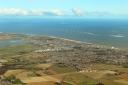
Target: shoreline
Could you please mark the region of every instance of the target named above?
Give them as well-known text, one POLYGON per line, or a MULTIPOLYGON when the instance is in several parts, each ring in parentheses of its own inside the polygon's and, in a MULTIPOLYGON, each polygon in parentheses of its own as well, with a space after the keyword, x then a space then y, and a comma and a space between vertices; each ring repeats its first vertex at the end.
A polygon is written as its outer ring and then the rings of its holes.
POLYGON ((73 42, 80 44, 85 44, 95 46, 105 48, 116 49, 120 49, 123 50, 121 49, 126 50, 128 49, 126 48, 113 46, 102 44, 92 43, 83 41, 77 40, 66 38, 54 36, 48 35, 34 34, 20 33, 6 33, 9 34, 20 35, 31 36, 31 37, 35 36, 38 37, 36 36, 42 37, 46 37, 59 39, 68 41, 73 42))
MULTIPOLYGON (((94 46, 99 47, 105 48, 118 49, 122 49, 117 47, 104 45, 92 43, 81 41, 71 39, 59 37, 52 36, 42 35, 40 36, 44 37, 42 36, 52 38, 59 39, 67 41, 74 42, 80 44, 85 44, 94 46)), ((36 35, 35 34, 35 36, 36 36, 36 35)))
POLYGON ((81 41, 71 39, 59 37, 51 36, 47 36, 47 37, 59 39, 69 41, 77 43, 78 43, 82 44, 80 43, 87 44, 92 44, 94 43, 90 43, 81 41))
POLYGON ((59 39, 72 42, 80 44, 85 44, 94 46, 99 47, 105 48, 116 49, 121 49, 128 50, 126 48, 122 48, 113 46, 106 45, 94 43, 84 42, 85 41, 74 40, 72 39, 59 37, 47 35, 42 35, 38 34, 40 35, 36 34, 32 34, 18 33, 7 33, 1 32, 1 34, 6 34, 10 35, 8 34, 13 35, 23 35, 33 37, 34 36, 39 37, 37 36, 42 37, 46 37, 59 39))

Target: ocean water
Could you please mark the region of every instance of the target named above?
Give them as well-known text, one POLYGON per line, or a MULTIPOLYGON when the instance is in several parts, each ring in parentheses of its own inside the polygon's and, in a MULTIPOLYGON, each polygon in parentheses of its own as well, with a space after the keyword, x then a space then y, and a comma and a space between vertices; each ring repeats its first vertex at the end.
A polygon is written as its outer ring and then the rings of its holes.
POLYGON ((121 48, 128 48, 128 20, 124 19, 57 19, 33 18, 7 18, 3 18, 1 19, 0 20, 0 32, 3 32, 8 33, 6 32, 13 33, 19 33, 37 35, 45 35, 58 37, 71 39, 81 41, 97 44, 112 46, 118 47, 121 48))

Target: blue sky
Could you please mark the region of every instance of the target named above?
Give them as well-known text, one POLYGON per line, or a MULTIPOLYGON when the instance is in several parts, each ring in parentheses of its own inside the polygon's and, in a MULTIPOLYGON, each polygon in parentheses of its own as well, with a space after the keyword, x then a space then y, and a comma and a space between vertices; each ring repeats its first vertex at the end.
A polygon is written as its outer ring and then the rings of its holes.
POLYGON ((92 17, 96 16, 100 17, 102 16, 123 17, 127 17, 128 15, 128 0, 0 0, 0 15, 25 15, 44 16, 88 16, 92 17))

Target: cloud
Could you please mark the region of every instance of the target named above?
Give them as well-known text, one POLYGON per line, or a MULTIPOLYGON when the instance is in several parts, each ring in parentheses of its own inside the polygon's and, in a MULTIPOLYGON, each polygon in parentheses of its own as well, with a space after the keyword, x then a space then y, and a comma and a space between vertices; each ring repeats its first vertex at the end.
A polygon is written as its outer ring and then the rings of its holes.
POLYGON ((65 14, 65 12, 61 10, 57 9, 52 9, 54 10, 48 10, 42 11, 43 15, 50 16, 64 16, 65 14))
POLYGON ((54 15, 61 16, 65 15, 66 14, 62 11, 57 9, 53 9, 55 10, 52 10, 52 12, 54 15))
POLYGON ((7 9, 9 8, 0 8, 0 15, 28 15, 28 11, 23 9, 11 8, 7 9))
POLYGON ((0 17, 1 15, 4 16, 2 15, 7 16, 75 16, 73 15, 78 16, 82 16, 91 17, 95 17, 110 16, 118 16, 116 14, 112 14, 107 12, 98 11, 94 11, 90 12, 86 11, 86 12, 78 8, 74 8, 70 10, 66 10, 56 9, 47 10, 37 9, 31 9, 27 10, 29 9, 14 8, 0 8, 0 17))
POLYGON ((72 11, 76 16, 83 16, 84 14, 84 13, 81 9, 77 8, 73 8, 72 11))
POLYGON ((10 15, 17 16, 30 16, 28 15, 35 16, 44 16, 42 15, 49 16, 61 16, 65 15, 64 11, 57 9, 47 10, 43 10, 35 9, 29 10, 17 8, 0 8, 0 15, 7 15, 12 16, 10 15))
POLYGON ((43 11, 35 9, 34 10, 30 10, 29 12, 29 16, 30 15, 40 16, 43 15, 43 11))

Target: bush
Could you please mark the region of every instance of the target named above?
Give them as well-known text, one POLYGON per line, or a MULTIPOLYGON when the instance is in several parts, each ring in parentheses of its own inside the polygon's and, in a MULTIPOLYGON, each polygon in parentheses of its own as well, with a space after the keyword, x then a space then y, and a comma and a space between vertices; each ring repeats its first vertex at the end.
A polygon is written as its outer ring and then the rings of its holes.
POLYGON ((125 68, 128 68, 128 64, 123 64, 124 69, 125 68))
POLYGON ((105 85, 102 83, 98 83, 95 85, 105 85))
POLYGON ((22 84, 23 85, 23 83, 19 78, 18 80, 15 76, 11 75, 11 76, 3 78, 5 79, 3 80, 8 81, 12 83, 13 84, 22 84))

